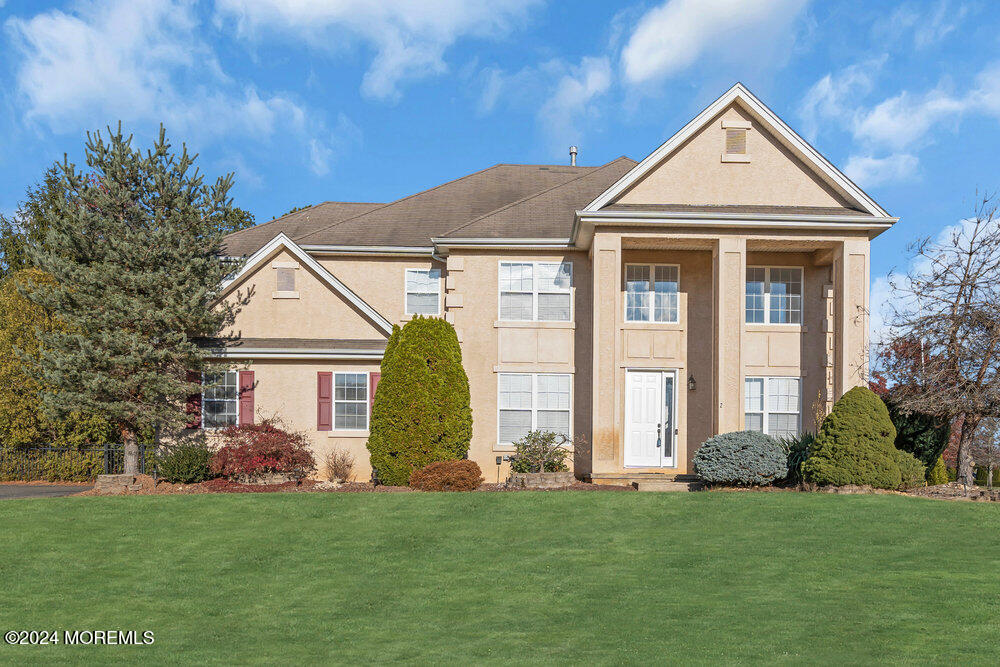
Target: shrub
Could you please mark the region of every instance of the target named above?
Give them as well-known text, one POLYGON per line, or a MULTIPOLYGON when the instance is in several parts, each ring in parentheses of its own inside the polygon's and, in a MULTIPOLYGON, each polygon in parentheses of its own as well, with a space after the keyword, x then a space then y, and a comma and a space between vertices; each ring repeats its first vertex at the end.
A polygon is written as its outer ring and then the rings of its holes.
POLYGON ((327 476, 330 480, 339 480, 343 482, 349 482, 353 477, 353 470, 355 462, 355 457, 349 451, 337 448, 329 452, 324 459, 324 469, 327 476))
POLYGON ((897 463, 899 467, 901 478, 900 489, 907 489, 921 486, 925 486, 926 482, 925 478, 926 468, 922 462, 913 455, 908 452, 902 451, 897 449, 897 463))
POLYGON ((697 474, 710 483, 753 486, 768 485, 786 477, 788 473, 788 456, 784 447, 775 439, 757 431, 740 431, 713 436, 703 443, 694 456, 694 466, 697 474))
POLYGON ((381 378, 372 409, 371 430, 367 445, 377 480, 382 484, 405 485, 413 471, 436 461, 463 459, 468 452, 472 431, 472 419, 468 378, 462 366, 461 350, 454 327, 443 319, 416 317, 400 328, 395 326, 381 364, 381 378))
POLYGON ((472 491, 479 487, 483 481, 481 470, 475 462, 468 460, 452 460, 435 462, 412 472, 409 482, 411 487, 424 491, 472 491))
POLYGON ((928 467, 932 467, 946 448, 950 434, 950 426, 929 415, 913 412, 906 413, 896 406, 890 395, 885 401, 890 417, 897 432, 893 445, 898 449, 912 454, 928 467))
POLYGON ((569 471, 565 460, 569 454, 566 444, 570 441, 563 435, 548 431, 532 431, 515 443, 516 453, 510 459, 511 472, 518 473, 549 472, 560 472, 569 471))
POLYGON ((193 484, 202 482, 213 477, 210 466, 213 455, 203 443, 182 443, 171 447, 167 447, 165 452, 157 456, 157 473, 160 478, 171 483, 193 484))
POLYGON ((927 470, 926 477, 928 485, 932 486, 946 484, 950 481, 947 468, 945 464, 942 456, 939 456, 935 464, 927 470))
POLYGON ((885 404, 869 389, 856 386, 843 395, 823 422, 813 448, 812 454, 802 466, 803 476, 807 481, 823 485, 869 485, 876 488, 898 489, 902 482, 896 448, 893 444, 896 433, 885 404))
POLYGON ((223 445, 212 455, 211 472, 233 479, 244 478, 250 481, 270 473, 283 474, 296 479, 302 479, 315 469, 315 461, 308 447, 309 441, 304 434, 286 430, 278 425, 277 420, 267 419, 258 424, 231 426, 221 431, 223 445))
POLYGON ((947 476, 949 482, 957 482, 957 469, 949 466, 947 468, 947 476))
POLYGON ((788 472, 785 480, 793 484, 800 482, 802 478, 801 466, 810 455, 812 447, 815 441, 815 435, 809 432, 805 432, 797 436, 786 436, 779 439, 779 443, 785 448, 787 455, 788 472))
MULTIPOLYGON (((975 466, 975 483, 977 486, 986 487, 989 485, 989 469, 985 466, 975 466)), ((1000 467, 993 470, 993 478, 992 485, 996 487, 1000 486, 1000 467)))

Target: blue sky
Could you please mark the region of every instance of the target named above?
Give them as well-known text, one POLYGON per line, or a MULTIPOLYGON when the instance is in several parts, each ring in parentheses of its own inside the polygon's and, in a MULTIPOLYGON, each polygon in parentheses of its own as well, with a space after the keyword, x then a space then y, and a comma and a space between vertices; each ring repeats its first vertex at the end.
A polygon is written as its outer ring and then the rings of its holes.
POLYGON ((208 175, 236 171, 235 201, 263 222, 293 207, 327 200, 389 201, 499 162, 564 163, 570 143, 580 145, 580 164, 600 164, 623 154, 639 160, 738 79, 902 221, 873 244, 873 279, 906 263, 906 244, 918 236, 935 234, 971 212, 976 191, 1000 188, 996 157, 1000 152, 1000 6, 986 1, 854 2, 791 0, 678 0, 642 2, 511 0, 382 0, 106 0, 60 3, 0 0, 0 212, 8 213, 48 164, 66 154, 79 159, 85 132, 120 120, 145 143, 162 120, 170 136, 200 153, 199 165, 208 175))

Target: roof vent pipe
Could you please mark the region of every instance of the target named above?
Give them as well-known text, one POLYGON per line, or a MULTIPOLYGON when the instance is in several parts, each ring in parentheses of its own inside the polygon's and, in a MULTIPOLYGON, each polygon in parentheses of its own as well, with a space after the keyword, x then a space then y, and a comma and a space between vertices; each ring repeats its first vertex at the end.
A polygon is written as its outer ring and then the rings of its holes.
POLYGON ((576 166, 576 161, 578 150, 577 146, 573 145, 575 146, 570 146, 569 150, 570 158, 570 166, 576 166))

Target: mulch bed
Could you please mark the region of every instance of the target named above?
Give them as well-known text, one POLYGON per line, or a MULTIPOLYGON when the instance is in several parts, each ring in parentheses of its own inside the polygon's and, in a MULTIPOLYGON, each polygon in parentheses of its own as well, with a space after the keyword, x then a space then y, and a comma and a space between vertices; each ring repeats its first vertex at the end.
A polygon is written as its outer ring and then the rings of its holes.
MULTIPOLYGON (((128 491, 123 495, 162 495, 185 494, 224 493, 384 493, 416 492, 416 490, 405 486, 392 486, 355 482, 337 485, 310 479, 274 484, 243 484, 220 478, 196 484, 173 484, 162 481, 157 481, 147 475, 138 475, 135 482, 142 486, 142 490, 128 491)), ((632 486, 599 485, 581 482, 577 482, 568 486, 546 491, 635 491, 632 486)), ((526 489, 507 489, 504 484, 486 483, 477 488, 477 492, 518 492, 526 489)), ((76 495, 89 496, 109 495, 93 489, 76 495)))

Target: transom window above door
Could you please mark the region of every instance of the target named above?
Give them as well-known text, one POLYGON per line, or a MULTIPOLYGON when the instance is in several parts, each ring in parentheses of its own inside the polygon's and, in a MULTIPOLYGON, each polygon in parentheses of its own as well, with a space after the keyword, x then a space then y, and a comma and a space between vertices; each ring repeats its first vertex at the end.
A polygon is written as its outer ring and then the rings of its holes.
POLYGON ((625 268, 625 322, 654 322, 675 323, 679 322, 679 269, 678 265, 653 264, 627 264, 625 268))
POLYGON ((802 323, 802 269, 797 267, 748 267, 746 271, 745 294, 745 323, 796 324, 802 323))
POLYGON ((572 264, 568 262, 501 262, 499 268, 500 309, 499 320, 510 321, 570 321, 572 317, 571 297, 572 279, 572 264))

